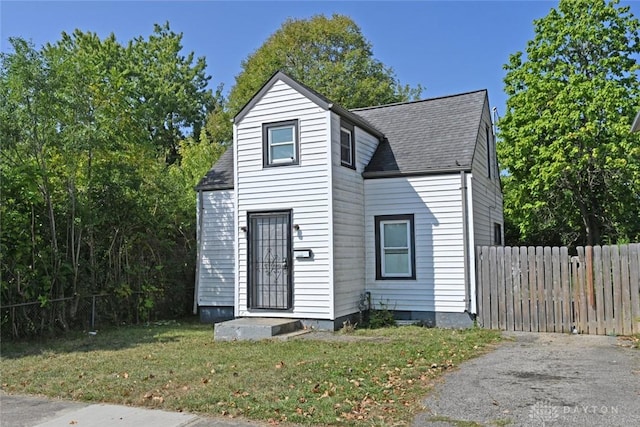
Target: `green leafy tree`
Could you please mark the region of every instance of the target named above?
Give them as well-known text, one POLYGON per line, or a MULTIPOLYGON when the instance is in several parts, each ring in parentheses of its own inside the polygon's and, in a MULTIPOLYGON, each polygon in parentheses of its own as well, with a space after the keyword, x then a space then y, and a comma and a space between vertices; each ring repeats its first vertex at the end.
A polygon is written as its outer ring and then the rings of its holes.
POLYGON ((149 136, 157 147, 165 150, 169 164, 178 159, 177 153, 179 142, 185 137, 184 130, 190 130, 195 136, 199 135, 208 112, 215 109, 217 100, 207 88, 210 78, 205 74, 206 62, 202 56, 196 59, 192 51, 184 57, 181 53, 183 47, 181 43, 182 35, 172 32, 169 28, 169 23, 162 25, 155 25, 153 34, 146 39, 139 37, 128 43, 126 51, 129 67, 127 78, 135 87, 137 119, 146 122, 149 136))
MULTIPOLYGON (((194 132, 202 133, 206 112, 215 108, 216 98, 206 87, 205 60, 181 55, 181 36, 160 25, 148 39, 136 38, 124 46, 111 36, 101 40, 96 34, 77 31, 39 49, 19 38, 9 39, 13 51, 0 55, 0 177, 3 189, 0 195, 2 226, 0 233, 0 279, 3 305, 38 300, 46 305, 51 299, 106 293, 114 295, 113 319, 134 320, 137 314, 149 315, 156 295, 167 301, 168 314, 190 308, 189 288, 193 286, 195 223, 194 207, 185 200, 187 181, 192 182, 194 155, 214 162, 217 148, 205 141, 197 152, 186 148, 194 132), (138 304, 131 298, 136 291, 146 294, 138 304), (187 154, 182 172, 181 154, 187 154)), ((2 317, 2 331, 20 335, 33 332, 29 310, 20 311, 9 326, 2 317)), ((74 309, 53 311, 47 325, 66 326, 77 319, 74 309)))
POLYGON ((209 117, 207 130, 211 139, 215 141, 230 141, 232 136, 229 121, 250 99, 276 71, 283 71, 337 103, 347 108, 355 108, 404 101, 419 97, 422 90, 420 86, 412 88, 399 82, 392 69, 373 57, 372 47, 354 21, 347 16, 335 14, 331 18, 321 15, 306 19, 289 19, 254 52, 242 64, 242 70, 229 94, 227 108, 218 110, 209 117))
POLYGON ((505 91, 508 96, 506 113, 499 123, 499 137, 498 152, 501 165, 506 171, 504 180, 506 224, 511 224, 512 243, 543 244, 599 244, 640 238, 640 145, 638 136, 629 132, 631 122, 638 108, 639 83, 635 56, 640 53, 639 24, 628 8, 619 6, 618 1, 590 0, 561 0, 559 6, 542 19, 534 21, 535 38, 527 43, 526 54, 517 51, 506 64, 505 91))

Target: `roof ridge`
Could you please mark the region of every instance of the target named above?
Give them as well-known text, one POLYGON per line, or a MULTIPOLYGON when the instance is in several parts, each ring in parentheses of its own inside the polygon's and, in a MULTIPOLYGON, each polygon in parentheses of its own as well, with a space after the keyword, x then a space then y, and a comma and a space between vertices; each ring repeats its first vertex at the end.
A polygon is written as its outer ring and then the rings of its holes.
POLYGON ((414 104, 442 99, 450 98, 469 95, 475 93, 483 92, 488 93, 488 89, 479 89, 466 92, 446 95, 429 98, 422 99, 420 100, 406 101, 367 107, 361 107, 348 110, 354 112, 376 109, 405 105, 414 104))

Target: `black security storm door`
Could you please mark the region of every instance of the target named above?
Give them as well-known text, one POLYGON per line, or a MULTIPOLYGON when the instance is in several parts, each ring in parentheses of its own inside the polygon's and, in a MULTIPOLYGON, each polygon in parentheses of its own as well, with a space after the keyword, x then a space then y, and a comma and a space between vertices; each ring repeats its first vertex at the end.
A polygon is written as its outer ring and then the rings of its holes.
POLYGON ((248 218, 249 224, 249 308, 256 309, 286 310, 291 308, 292 295, 291 222, 291 211, 281 211, 279 212, 250 213, 248 218))

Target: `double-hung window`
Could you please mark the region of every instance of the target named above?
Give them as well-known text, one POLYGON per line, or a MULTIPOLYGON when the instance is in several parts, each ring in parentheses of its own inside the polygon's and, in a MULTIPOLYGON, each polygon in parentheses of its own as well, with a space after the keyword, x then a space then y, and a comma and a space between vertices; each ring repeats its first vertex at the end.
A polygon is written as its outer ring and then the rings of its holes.
POLYGON ((341 165, 356 169, 355 168, 355 151, 354 128, 351 124, 346 122, 342 122, 340 130, 340 145, 341 165))
POLYGON ((494 239, 493 244, 496 245, 501 246, 502 244, 502 227, 500 223, 494 223, 494 239))
POLYGON ((415 264, 414 221, 414 216, 410 214, 408 215, 397 215, 375 216, 375 222, 376 258, 376 279, 380 280, 389 279, 416 279, 415 264))
POLYGON ((264 166, 270 166, 298 164, 298 120, 280 122, 265 124, 263 126, 263 162, 264 166))

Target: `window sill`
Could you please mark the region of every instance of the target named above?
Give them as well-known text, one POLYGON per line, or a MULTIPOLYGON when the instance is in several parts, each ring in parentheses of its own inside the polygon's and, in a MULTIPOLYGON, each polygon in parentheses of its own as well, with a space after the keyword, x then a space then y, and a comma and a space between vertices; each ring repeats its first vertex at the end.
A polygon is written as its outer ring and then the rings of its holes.
POLYGON ((355 165, 354 165, 347 163, 341 162, 341 166, 354 170, 356 170, 356 169, 355 165))

